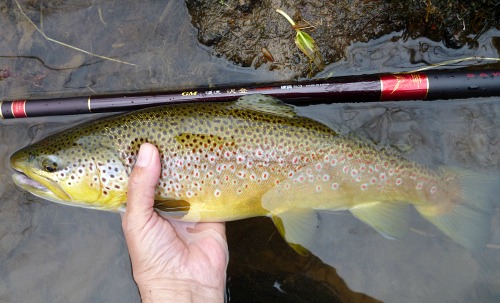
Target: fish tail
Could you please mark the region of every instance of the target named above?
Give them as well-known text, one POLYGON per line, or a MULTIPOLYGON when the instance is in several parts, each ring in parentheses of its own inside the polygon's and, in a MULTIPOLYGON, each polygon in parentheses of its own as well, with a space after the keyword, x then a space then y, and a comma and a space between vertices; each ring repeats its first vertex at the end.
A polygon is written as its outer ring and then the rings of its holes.
POLYGON ((499 174, 487 173, 481 173, 453 168, 446 168, 446 175, 455 176, 453 178, 460 188, 455 192, 449 191, 449 201, 439 201, 439 203, 431 205, 416 206, 417 211, 425 218, 453 240, 459 244, 473 251, 478 251, 485 247, 490 238, 491 219, 493 211, 492 199, 498 199, 500 193, 499 174))

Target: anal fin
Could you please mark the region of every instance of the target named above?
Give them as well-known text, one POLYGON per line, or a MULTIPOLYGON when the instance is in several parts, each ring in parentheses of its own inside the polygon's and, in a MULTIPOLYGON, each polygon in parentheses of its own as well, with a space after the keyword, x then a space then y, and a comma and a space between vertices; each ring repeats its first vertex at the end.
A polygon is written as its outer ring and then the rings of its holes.
POLYGON ((350 211, 354 216, 377 231, 384 236, 390 238, 399 238, 407 232, 409 219, 409 208, 407 203, 393 202, 374 202, 370 203, 365 203, 351 208, 350 211))

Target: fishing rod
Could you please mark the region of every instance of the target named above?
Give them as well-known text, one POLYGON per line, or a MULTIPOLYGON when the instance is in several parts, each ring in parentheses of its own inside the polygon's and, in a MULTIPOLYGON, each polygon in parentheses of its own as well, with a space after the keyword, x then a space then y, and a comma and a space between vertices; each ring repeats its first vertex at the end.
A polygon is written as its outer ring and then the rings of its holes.
POLYGON ((0 117, 4 119, 108 112, 119 111, 128 111, 153 106, 173 103, 196 102, 215 102, 232 101, 244 95, 251 94, 263 94, 272 96, 292 104, 301 105, 325 103, 366 102, 416 100, 456 99, 500 96, 500 69, 488 69, 484 70, 437 70, 421 72, 335 77, 313 81, 306 81, 247 87, 241 86, 196 89, 147 95, 143 94, 104 96, 93 96, 35 100, 0 101, 0 117))

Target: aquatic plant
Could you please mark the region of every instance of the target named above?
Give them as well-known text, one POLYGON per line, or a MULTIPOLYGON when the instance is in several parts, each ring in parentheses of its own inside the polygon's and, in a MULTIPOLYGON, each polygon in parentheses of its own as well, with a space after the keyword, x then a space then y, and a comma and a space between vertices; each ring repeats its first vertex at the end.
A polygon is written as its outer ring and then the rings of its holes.
POLYGON ((285 12, 280 9, 276 9, 276 12, 280 14, 290 23, 292 27, 296 32, 295 43, 300 50, 314 63, 319 70, 322 70, 324 67, 324 62, 322 56, 316 43, 312 37, 308 34, 302 30, 304 28, 299 27, 285 12))

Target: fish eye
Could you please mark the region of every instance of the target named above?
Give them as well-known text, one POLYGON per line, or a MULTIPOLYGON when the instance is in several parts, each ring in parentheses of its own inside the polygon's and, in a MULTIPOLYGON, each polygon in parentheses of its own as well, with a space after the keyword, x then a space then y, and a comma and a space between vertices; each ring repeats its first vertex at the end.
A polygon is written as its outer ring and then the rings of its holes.
POLYGON ((42 168, 47 172, 54 172, 58 170, 58 165, 59 159, 55 156, 51 155, 44 158, 41 163, 42 168))

